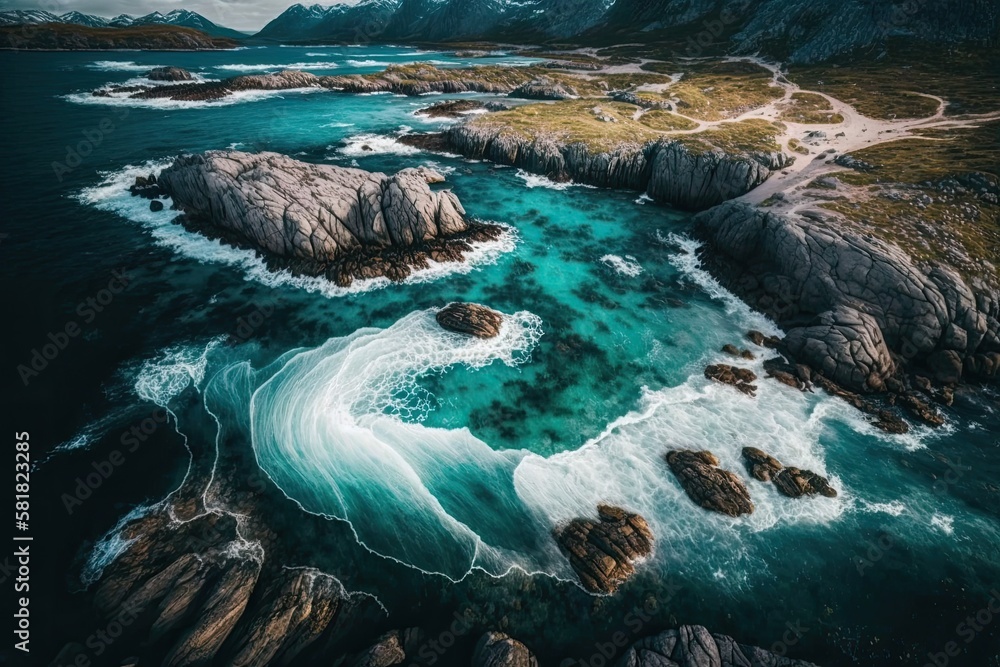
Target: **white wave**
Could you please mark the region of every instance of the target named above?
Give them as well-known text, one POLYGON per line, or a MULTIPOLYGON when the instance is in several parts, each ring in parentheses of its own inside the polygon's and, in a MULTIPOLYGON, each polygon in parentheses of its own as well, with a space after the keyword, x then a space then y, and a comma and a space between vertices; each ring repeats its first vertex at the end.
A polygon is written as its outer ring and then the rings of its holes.
POLYGON ((121 61, 103 60, 92 62, 86 66, 90 69, 101 71, 125 71, 129 72, 138 71, 147 71, 159 67, 163 65, 154 65, 139 64, 133 61, 121 61))
POLYGON ((336 150, 343 155, 353 157, 380 154, 411 155, 421 152, 418 148, 401 143, 395 137, 384 135, 364 133, 345 138, 342 145, 336 150))
POLYGON ((344 128, 351 127, 355 126, 355 123, 334 122, 330 122, 319 126, 321 127, 338 128, 344 128))
POLYGON ((541 187, 556 190, 565 190, 578 184, 571 182, 557 182, 545 176, 531 173, 518 168, 516 176, 524 181, 526 186, 529 188, 541 187))
MULTIPOLYGON (((157 173, 171 164, 172 160, 152 160, 140 165, 131 165, 116 171, 102 173, 103 179, 98 185, 83 190, 75 196, 81 203, 118 214, 141 225, 151 233, 155 243, 190 259, 204 263, 217 263, 232 266, 243 272, 247 279, 270 286, 290 286, 333 298, 385 288, 395 284, 387 278, 356 280, 348 287, 341 287, 324 278, 318 277, 296 276, 287 271, 272 271, 254 252, 225 245, 220 242, 186 230, 172 221, 179 213, 169 209, 169 201, 162 212, 150 212, 148 201, 138 197, 132 197, 128 191, 136 176, 157 173)), ((493 263, 516 247, 518 237, 515 229, 495 222, 505 229, 497 240, 470 243, 471 250, 466 252, 464 262, 428 262, 428 267, 412 272, 401 284, 420 284, 434 281, 450 275, 466 274, 493 263)))
POLYGON ((141 400, 151 402, 162 407, 168 407, 171 400, 189 387, 198 387, 204 379, 208 361, 208 355, 222 340, 214 339, 204 346, 176 346, 163 351, 158 359, 148 361, 144 364, 137 375, 134 386, 135 393, 141 400))
POLYGON ((389 67, 392 63, 385 61, 380 61, 368 59, 362 60, 356 60, 350 59, 346 61, 346 65, 357 68, 372 67, 389 67))
POLYGON ((643 205, 654 201, 647 193, 642 193, 634 202, 639 205, 643 205))
POLYGON ((157 506, 145 506, 141 505, 136 507, 119 520, 117 524, 100 539, 96 543, 90 553, 81 573, 80 579, 84 586, 88 587, 99 580, 105 568, 116 560, 128 547, 135 540, 123 537, 123 530, 127 524, 147 514, 157 506))
POLYGON ((277 64, 249 64, 241 63, 221 65, 216 65, 212 67, 218 70, 242 72, 258 72, 281 70, 324 70, 335 69, 339 67, 338 63, 331 61, 321 61, 319 62, 300 62, 277 64))
POLYGON ((601 257, 599 260, 609 266, 619 274, 630 277, 635 277, 641 274, 643 271, 642 267, 634 257, 627 255, 623 257, 617 255, 609 254, 601 257))
POLYGON ((880 502, 870 502, 861 500, 859 504, 859 510, 871 513, 884 513, 896 517, 902 515, 907 509, 903 503, 897 500, 886 503, 880 502))
POLYGON ((68 94, 61 97, 73 103, 140 108, 165 109, 197 109, 218 107, 263 100, 282 96, 286 94, 305 94, 319 92, 325 90, 318 87, 278 90, 261 90, 235 91, 220 99, 193 101, 161 98, 151 99, 137 99, 129 97, 129 93, 113 93, 109 96, 95 96, 88 92, 68 94))
POLYGON ((947 535, 951 535, 954 531, 953 525, 954 521, 954 517, 936 513, 932 515, 930 524, 937 528, 947 535))
POLYGON ((321 52, 306 52, 305 55, 309 57, 330 57, 331 55, 332 54, 321 52))

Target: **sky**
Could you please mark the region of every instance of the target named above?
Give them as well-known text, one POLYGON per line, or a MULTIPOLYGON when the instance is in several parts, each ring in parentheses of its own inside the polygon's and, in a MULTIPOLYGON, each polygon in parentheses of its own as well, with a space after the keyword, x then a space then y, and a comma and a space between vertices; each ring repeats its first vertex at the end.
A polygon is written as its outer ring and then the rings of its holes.
MULTIPOLYGON (((0 0, 0 10, 21 9, 39 9, 58 14, 75 11, 109 17, 121 14, 142 15, 155 11, 165 14, 173 9, 186 9, 197 12, 215 23, 238 30, 255 31, 296 2, 304 4, 315 4, 314 0, 188 0, 182 3, 166 3, 155 0, 0 0)), ((340 3, 355 4, 358 0, 324 0, 319 4, 328 5, 340 3)))

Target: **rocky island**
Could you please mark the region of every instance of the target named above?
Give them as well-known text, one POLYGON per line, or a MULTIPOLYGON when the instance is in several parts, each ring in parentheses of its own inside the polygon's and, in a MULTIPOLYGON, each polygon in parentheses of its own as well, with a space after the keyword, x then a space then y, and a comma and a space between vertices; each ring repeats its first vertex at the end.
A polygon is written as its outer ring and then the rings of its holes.
POLYGON ((496 239, 503 232, 499 226, 468 220, 458 198, 449 190, 431 191, 429 184, 443 182, 441 174, 425 168, 407 169, 391 176, 354 169, 304 163, 275 153, 252 154, 235 151, 218 151, 179 157, 156 177, 152 195, 160 192, 171 197, 174 207, 184 212, 177 222, 207 235, 260 253, 271 266, 306 275, 324 276, 340 285, 349 285, 355 279, 387 278, 397 281, 405 279, 413 269, 425 268, 429 262, 460 261, 472 243, 496 239))

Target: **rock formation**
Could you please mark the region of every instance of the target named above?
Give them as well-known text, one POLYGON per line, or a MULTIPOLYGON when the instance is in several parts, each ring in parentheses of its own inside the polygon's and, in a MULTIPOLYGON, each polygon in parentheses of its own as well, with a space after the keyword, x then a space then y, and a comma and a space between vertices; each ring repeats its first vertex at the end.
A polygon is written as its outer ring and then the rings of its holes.
POLYGON ((180 223, 239 246, 252 248, 286 269, 311 275, 324 275, 342 285, 353 279, 386 276, 396 281, 406 277, 412 266, 426 266, 427 261, 458 261, 469 247, 466 241, 497 238, 500 228, 466 221, 459 199, 450 191, 432 191, 427 184, 444 180, 441 175, 425 168, 405 169, 392 176, 355 169, 305 163, 274 153, 255 154, 233 151, 212 151, 202 154, 180 156, 159 175, 155 185, 173 198, 174 206, 185 212, 180 223))
POLYGON ((742 453, 747 465, 748 471, 757 479, 764 482, 771 481, 783 495, 796 498, 806 495, 819 494, 830 498, 838 496, 836 490, 831 486, 826 478, 809 470, 804 470, 794 467, 784 467, 778 460, 759 449, 751 447, 744 447, 742 453))
POLYGON ((704 373, 706 378, 730 385, 746 395, 754 396, 757 388, 753 383, 757 378, 755 374, 749 369, 741 368, 725 364, 715 364, 706 367, 704 373))
POLYGON ((631 646, 618 662, 617 667, 817 667, 811 663, 780 656, 758 647, 738 643, 730 637, 711 633, 703 626, 682 626, 678 629, 666 631, 656 635, 642 639, 631 646))
POLYGON ((484 634, 477 643, 472 658, 472 667, 538 667, 538 662, 535 656, 525 645, 503 633, 491 631, 484 634))
POLYGON ((189 71, 179 67, 167 66, 154 68, 146 73, 146 78, 155 81, 189 81, 194 79, 189 71))
POLYGON ((666 461, 690 498, 703 508, 735 517, 754 512, 754 507, 746 487, 740 478, 732 472, 718 468, 719 460, 709 451, 675 450, 666 454, 666 461))
POLYGON ((499 334, 503 319, 501 314, 480 304, 455 302, 443 307, 435 316, 438 323, 446 330, 468 334, 480 338, 493 338, 499 334))
POLYGON ((612 506, 598 505, 598 513, 600 521, 596 523, 588 519, 576 519, 554 531, 555 540, 569 556, 570 563, 586 590, 601 593, 612 593, 635 572, 633 562, 651 553, 654 539, 643 517, 612 506))
POLYGON ((927 369, 940 382, 954 382, 959 378, 994 379, 1000 371, 1000 295, 986 291, 974 292, 953 270, 940 266, 922 271, 900 249, 840 226, 825 225, 805 218, 784 216, 741 203, 729 203, 697 216, 697 232, 707 242, 703 254, 708 268, 732 291, 788 330, 782 346, 790 356, 854 393, 882 391, 898 366, 927 369))
POLYGON ((753 360, 755 355, 749 350, 744 348, 742 350, 731 344, 726 344, 721 349, 722 352, 732 356, 741 358, 747 360, 753 360))
POLYGON ((471 112, 494 111, 508 110, 510 106, 497 102, 484 102, 477 100, 463 99, 439 102, 417 111, 416 114, 423 115, 433 118, 460 118, 471 112))
POLYGON ((641 191, 655 200, 690 210, 702 210, 746 193, 764 181, 773 170, 783 168, 789 158, 780 152, 756 152, 729 154, 717 149, 695 152, 679 140, 663 139, 645 144, 627 144, 608 152, 594 152, 582 143, 567 144, 552 138, 529 138, 507 132, 502 127, 467 123, 447 129, 447 144, 455 151, 469 158, 482 159, 518 167, 559 180, 571 180, 600 187, 641 191))
POLYGON ((508 96, 536 100, 564 100, 577 98, 577 93, 574 89, 545 76, 541 76, 525 83, 510 92, 508 96))

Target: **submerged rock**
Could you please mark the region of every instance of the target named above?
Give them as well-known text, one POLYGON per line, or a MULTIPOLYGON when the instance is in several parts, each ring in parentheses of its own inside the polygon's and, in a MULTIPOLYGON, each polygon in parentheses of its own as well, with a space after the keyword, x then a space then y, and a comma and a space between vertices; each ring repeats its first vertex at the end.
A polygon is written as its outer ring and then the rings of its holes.
POLYGON ((538 667, 538 662, 535 656, 523 643, 500 632, 491 631, 484 634, 477 642, 472 659, 472 667, 538 667))
POLYGON ((469 334, 479 338, 493 338, 499 334, 503 319, 500 313, 479 304, 454 302, 444 307, 434 316, 441 327, 454 332, 469 334))
POLYGON ((631 646, 618 662, 616 667, 817 667, 811 663, 777 655, 761 648, 739 643, 730 637, 711 633, 703 626, 682 626, 675 630, 669 630, 640 640, 631 646))
POLYGON ((585 588, 593 592, 612 593, 634 573, 633 561, 651 554, 654 538, 643 517, 613 506, 599 505, 598 512, 600 521, 596 523, 588 519, 575 519, 564 526, 553 531, 556 541, 569 556, 569 561, 585 588))
POLYGON ((717 467, 720 461, 709 451, 675 450, 666 454, 666 461, 690 498, 705 509, 722 513, 734 517, 754 512, 754 506, 745 485, 740 478, 731 472, 717 467))
POLYGON ((706 378, 733 386, 741 392, 750 396, 754 396, 757 388, 753 383, 757 377, 751 370, 732 366, 725 364, 714 364, 706 367, 704 373, 706 378))

